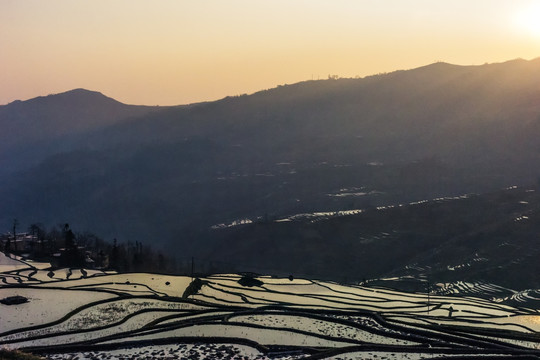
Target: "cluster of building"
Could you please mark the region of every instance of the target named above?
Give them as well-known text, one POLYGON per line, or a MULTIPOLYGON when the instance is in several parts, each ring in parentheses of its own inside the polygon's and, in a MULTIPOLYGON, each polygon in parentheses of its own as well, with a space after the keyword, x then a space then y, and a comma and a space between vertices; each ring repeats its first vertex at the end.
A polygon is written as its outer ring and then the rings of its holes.
POLYGON ((15 234, 7 232, 9 233, 0 234, 0 247, 2 250, 20 252, 24 253, 33 251, 40 245, 37 236, 29 233, 19 233, 15 234))
MULTIPOLYGON (((62 260, 66 253, 65 247, 58 247, 58 242, 63 242, 63 240, 56 240, 52 241, 48 240, 38 239, 38 236, 25 232, 14 234, 10 232, 0 235, 0 251, 16 253, 25 258, 40 259, 48 261, 54 266, 58 266, 62 265, 62 260)), ((100 268, 105 268, 109 266, 108 256, 104 254, 94 254, 90 251, 86 250, 84 246, 78 246, 77 251, 81 256, 82 266, 89 269, 100 268)))

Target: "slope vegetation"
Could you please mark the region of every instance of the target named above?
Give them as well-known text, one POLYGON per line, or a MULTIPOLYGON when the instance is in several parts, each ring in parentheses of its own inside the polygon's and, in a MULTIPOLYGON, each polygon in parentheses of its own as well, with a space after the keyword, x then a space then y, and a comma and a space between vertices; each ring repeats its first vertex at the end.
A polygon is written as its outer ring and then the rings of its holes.
MULTIPOLYGON (((203 256, 215 237, 210 227, 243 219, 277 219, 293 214, 361 209, 469 193, 483 193, 511 186, 535 183, 539 176, 540 154, 540 59, 530 61, 520 60, 477 66, 460 66, 438 63, 416 69, 357 79, 309 81, 209 103, 161 109, 90 129, 73 129, 56 137, 55 144, 68 144, 54 155, 24 170, 3 176, 0 192, 0 224, 7 229, 15 217, 22 223, 40 222, 51 223, 63 219, 77 228, 90 229, 106 237, 152 242, 187 255, 203 256)), ((55 132, 65 123, 47 122, 55 132)), ((323 235, 332 250, 333 233, 323 235)), ((29 109, 31 102, 7 105, 29 109)), ((298 249, 311 249, 307 242, 293 245, 298 249)), ((260 249, 248 244, 241 245, 259 253, 260 249)), ((16 153, 10 161, 23 163, 16 153)), ((47 103, 55 98, 43 98, 38 101, 47 103)))

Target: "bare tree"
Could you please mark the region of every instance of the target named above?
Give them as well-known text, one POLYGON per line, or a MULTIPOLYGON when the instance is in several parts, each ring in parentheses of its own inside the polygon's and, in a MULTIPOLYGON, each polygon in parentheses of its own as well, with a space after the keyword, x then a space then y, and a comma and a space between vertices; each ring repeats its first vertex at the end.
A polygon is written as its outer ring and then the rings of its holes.
POLYGON ((17 227, 19 224, 18 220, 16 219, 14 219, 13 222, 13 235, 14 245, 14 249, 15 251, 19 250, 17 248, 17 227))

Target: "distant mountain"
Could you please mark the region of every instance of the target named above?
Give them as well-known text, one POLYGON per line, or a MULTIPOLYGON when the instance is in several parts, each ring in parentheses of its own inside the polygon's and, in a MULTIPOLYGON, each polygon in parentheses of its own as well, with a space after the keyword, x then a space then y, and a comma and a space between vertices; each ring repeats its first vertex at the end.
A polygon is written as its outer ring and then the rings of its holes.
MULTIPOLYGON (((212 226, 246 219, 271 221, 295 214, 360 209, 470 193, 484 193, 511 186, 537 183, 540 174, 540 59, 476 66, 460 66, 438 63, 415 69, 357 79, 309 81, 218 101, 171 108, 132 108, 94 94, 98 100, 110 105, 94 105, 86 108, 96 110, 117 107, 135 112, 119 117, 112 116, 112 110, 104 111, 98 127, 57 130, 82 119, 94 119, 99 116, 72 116, 85 107, 57 100, 55 108, 66 117, 56 122, 44 116, 41 121, 50 127, 55 139, 45 154, 55 154, 45 158, 41 152, 33 150, 35 164, 17 172, 4 173, 0 190, 0 226, 7 230, 14 217, 23 224, 69 222, 74 229, 90 229, 108 238, 155 243, 182 256, 218 257, 217 235, 212 226)), ((262 248, 224 239, 229 251, 247 255, 243 248, 260 253, 262 248)), ((36 148, 41 138, 36 133, 33 142, 23 137, 11 144, 11 149, 36 148)), ((11 150, 10 164, 28 164, 29 159, 11 150)), ((6 105, 19 106, 21 113, 30 112, 32 101, 6 105)), ((47 97, 38 100, 46 104, 57 98, 47 97)), ((294 247, 310 250, 308 242, 294 247)), ((294 235, 282 232, 283 240, 294 235)))
POLYGON ((123 104, 98 92, 81 89, 76 89, 64 93, 45 96, 23 101, 16 101, 0 107, 0 165, 3 169, 10 168, 20 168, 28 162, 35 164, 39 160, 43 160, 45 155, 51 155, 57 152, 69 150, 78 146, 69 139, 74 135, 119 123, 129 118, 144 115, 156 110, 156 107, 136 106, 123 104))

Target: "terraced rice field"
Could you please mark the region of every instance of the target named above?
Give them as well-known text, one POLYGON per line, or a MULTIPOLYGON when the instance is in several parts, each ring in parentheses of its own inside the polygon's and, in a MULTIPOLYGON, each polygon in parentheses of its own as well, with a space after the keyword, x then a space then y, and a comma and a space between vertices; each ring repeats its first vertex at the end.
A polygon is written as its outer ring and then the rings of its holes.
MULTIPOLYGON (((185 292, 192 282, 190 277, 153 274, 119 274, 79 269, 50 269, 45 264, 33 263, 0 254, 0 300, 19 295, 28 301, 18 304, 0 304, 0 346, 36 352, 51 359, 191 358, 256 359, 357 359, 500 358, 512 356, 540 357, 540 312, 535 307, 515 306, 501 298, 489 298, 459 293, 459 289, 485 289, 494 292, 511 290, 485 285, 458 284, 442 286, 430 293, 409 293, 383 288, 349 285, 305 279, 293 279, 262 276, 255 278, 261 282, 244 287, 241 274, 214 275, 198 279, 199 289, 191 294, 185 292)), ((527 292, 528 298, 538 293, 533 290, 527 292)))

